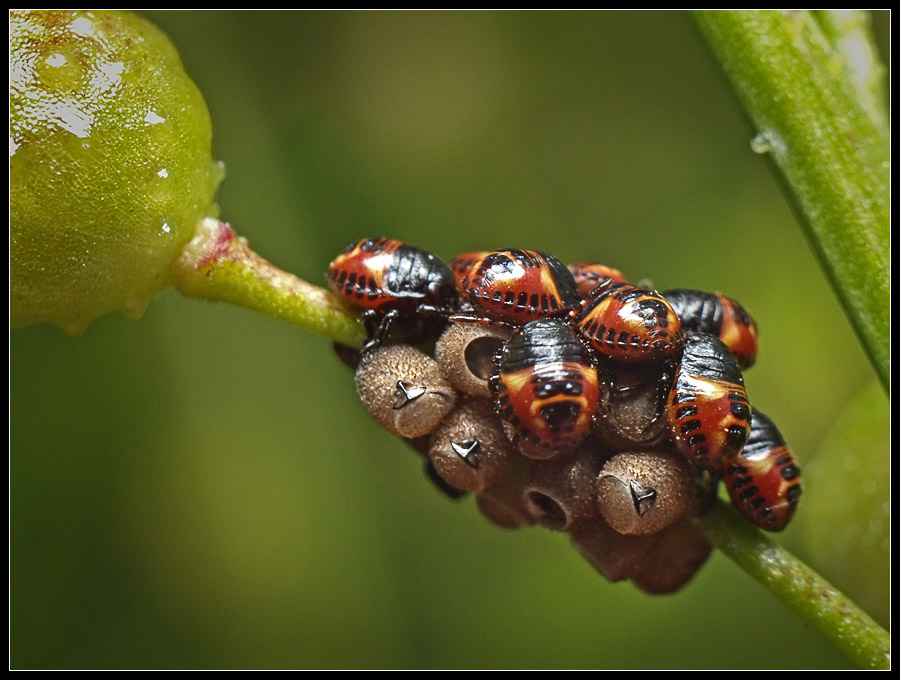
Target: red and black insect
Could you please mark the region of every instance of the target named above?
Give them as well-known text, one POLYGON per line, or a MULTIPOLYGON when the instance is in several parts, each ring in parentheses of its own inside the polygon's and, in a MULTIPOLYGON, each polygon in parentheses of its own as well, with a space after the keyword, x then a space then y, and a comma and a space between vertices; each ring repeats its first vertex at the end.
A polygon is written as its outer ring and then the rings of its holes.
POLYGON ((579 295, 583 297, 588 295, 599 285, 608 279, 618 283, 629 283, 623 274, 618 270, 599 263, 578 263, 569 265, 568 268, 573 275, 579 295))
POLYGON ((771 420, 756 409, 753 413, 749 436, 741 454, 725 468, 723 479, 733 503, 744 516, 758 527, 770 531, 781 531, 786 527, 796 510, 802 490, 801 472, 780 432, 771 420))
POLYGON ((669 303, 658 294, 624 283, 617 283, 608 278, 594 289, 571 314, 571 318, 580 335, 600 354, 615 361, 636 362, 665 359, 675 354, 683 343, 680 321, 669 303))
POLYGON ((528 323, 509 339, 495 360, 495 372, 490 381, 497 411, 517 432, 517 437, 553 450, 574 446, 589 432, 600 398, 600 387, 597 370, 593 366, 583 345, 564 321, 555 319, 540 319, 528 323))
MULTIPOLYGON (((383 238, 369 238, 350 245, 329 264, 328 280, 334 292, 349 303, 367 311, 366 323, 371 339, 368 346, 377 345, 386 334, 390 323, 399 318, 405 318, 410 326, 429 326, 425 321, 428 316, 437 317, 438 325, 442 324, 446 316, 458 308, 459 299, 453 274, 446 264, 426 250, 394 240, 383 238)), ((440 331, 428 329, 432 334, 440 331)))
POLYGON ((757 326, 753 318, 741 304, 735 300, 722 295, 687 289, 674 289, 661 294, 671 304, 685 329, 714 335, 724 342, 736 359, 743 370, 751 367, 755 362, 758 346, 757 326))
POLYGON ((534 251, 513 249, 494 252, 485 256, 471 268, 463 283, 464 297, 472 306, 475 312, 495 321, 513 324, 523 324, 535 319, 563 315, 577 303, 578 296, 574 280, 568 269, 555 257, 534 251))
POLYGON ((328 280, 334 292, 355 306, 385 312, 392 310, 410 314, 425 309, 452 311, 458 307, 458 297, 452 272, 440 259, 423 249, 394 240, 383 238, 369 238, 350 245, 329 264, 328 280))
POLYGON ((751 407, 748 401, 741 372, 736 361, 722 341, 710 334, 692 333, 687 336, 684 350, 669 397, 666 415, 670 434, 677 448, 697 467, 717 473, 722 471, 739 455, 747 440, 750 427, 751 407))
POLYGON ((454 276, 460 296, 464 299, 466 298, 465 290, 463 286, 465 279, 477 264, 491 253, 487 251, 470 251, 456 256, 447 262, 447 264, 454 276))

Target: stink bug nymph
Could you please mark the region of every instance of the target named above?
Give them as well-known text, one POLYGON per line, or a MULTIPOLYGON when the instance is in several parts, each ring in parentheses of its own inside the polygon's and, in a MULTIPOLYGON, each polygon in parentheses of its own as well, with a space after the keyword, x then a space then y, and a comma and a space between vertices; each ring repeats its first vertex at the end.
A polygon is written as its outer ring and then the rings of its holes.
POLYGON ((552 450, 574 446, 588 433, 600 400, 600 388, 597 370, 592 364, 583 346, 569 327, 562 320, 543 319, 530 322, 508 340, 495 362, 496 374, 489 380, 498 413, 513 427, 519 437, 552 450))
POLYGON ((770 531, 782 531, 794 515, 801 493, 801 473, 785 440, 772 420, 756 409, 753 413, 749 437, 741 454, 725 468, 723 479, 733 503, 740 512, 755 525, 770 531))
POLYGON ((383 238, 369 238, 349 245, 330 265, 328 275, 329 284, 335 293, 349 303, 368 312, 367 323, 371 325, 369 333, 379 339, 385 335, 390 322, 400 317, 414 322, 419 313, 445 315, 457 309, 459 302, 454 276, 446 264, 426 250, 394 240, 383 238))
POLYGON ((688 336, 682 357, 669 398, 666 414, 671 436, 678 450, 696 466, 714 472, 721 472, 741 451, 749 434, 751 410, 738 364, 722 341, 709 334, 695 333, 688 336))
POLYGON ((756 323, 753 318, 741 304, 735 300, 722 295, 687 289, 674 289, 661 294, 671 304, 685 329, 714 335, 724 342, 736 359, 742 369, 747 369, 755 363, 758 346, 758 335, 756 323))
POLYGON ((576 263, 568 266, 569 270, 573 275, 579 295, 583 297, 588 295, 599 285, 607 280, 620 283, 627 283, 628 281, 620 271, 614 268, 598 263, 576 263))
POLYGON ((535 319, 563 315, 577 302, 577 292, 574 280, 568 269, 555 257, 534 251, 513 249, 494 252, 487 255, 471 267, 463 282, 465 297, 476 313, 493 320, 513 324, 522 324, 535 319))
POLYGON ((679 350, 683 341, 680 321, 669 303, 659 295, 625 283, 616 283, 609 277, 592 291, 571 314, 571 318, 578 332, 598 353, 615 361, 632 362, 658 361, 671 356, 679 350))

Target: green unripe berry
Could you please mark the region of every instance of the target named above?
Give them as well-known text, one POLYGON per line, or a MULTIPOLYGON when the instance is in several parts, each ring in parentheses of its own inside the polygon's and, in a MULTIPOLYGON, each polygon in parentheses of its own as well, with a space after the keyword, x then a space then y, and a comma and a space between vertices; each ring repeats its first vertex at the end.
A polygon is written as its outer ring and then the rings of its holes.
POLYGON ((203 218, 215 212, 214 196, 223 172, 211 157, 211 122, 203 97, 184 70, 174 46, 158 29, 134 14, 108 11, 15 11, 10 13, 10 183, 11 323, 14 328, 37 322, 52 322, 75 334, 104 312, 120 309, 133 318, 141 315, 152 296, 171 284, 171 264, 203 218))

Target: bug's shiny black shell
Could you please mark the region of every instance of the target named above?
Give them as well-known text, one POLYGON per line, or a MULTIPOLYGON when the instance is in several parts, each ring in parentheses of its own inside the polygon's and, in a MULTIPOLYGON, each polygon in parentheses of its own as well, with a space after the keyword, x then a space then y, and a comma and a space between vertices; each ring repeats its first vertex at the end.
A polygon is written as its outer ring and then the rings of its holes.
POLYGON ((563 315, 577 303, 578 295, 574 280, 568 269, 555 257, 534 251, 513 249, 489 253, 470 268, 462 283, 465 298, 472 306, 475 312, 493 320, 514 324, 522 324, 535 319, 563 315))
POLYGON ((530 322, 508 340, 495 363, 496 371, 490 382, 498 413, 526 440, 551 449, 567 448, 576 444, 588 433, 600 399, 598 374, 581 343, 570 328, 562 320, 543 319, 530 322))
POLYGON ((369 238, 349 245, 330 265, 328 275, 329 284, 336 294, 357 307, 381 311, 397 310, 410 315, 423 306, 439 310, 454 311, 458 306, 459 300, 453 273, 445 263, 426 250, 394 240, 383 238, 369 238))
POLYGON ((739 366, 743 369, 751 367, 755 362, 758 346, 758 335, 756 323, 752 317, 740 303, 723 295, 688 289, 673 289, 661 294, 671 304, 686 330, 711 334, 722 340, 738 361, 739 366))
POLYGON ((802 490, 802 476, 791 451, 774 422, 756 409, 753 413, 749 436, 741 454, 725 468, 723 479, 735 507, 750 521, 761 528, 771 531, 781 531, 786 527, 795 512, 802 490))
POLYGON ((749 435, 751 412, 740 369, 736 361, 722 341, 712 335, 695 333, 688 336, 670 395, 666 414, 671 437, 676 446, 695 466, 720 473, 741 451, 749 435))

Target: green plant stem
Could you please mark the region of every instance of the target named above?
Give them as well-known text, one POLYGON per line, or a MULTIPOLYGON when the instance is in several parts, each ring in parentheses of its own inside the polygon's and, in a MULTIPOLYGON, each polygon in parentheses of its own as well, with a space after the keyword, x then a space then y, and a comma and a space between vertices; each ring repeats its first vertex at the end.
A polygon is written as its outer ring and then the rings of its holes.
POLYGON ((885 67, 881 64, 871 37, 870 17, 868 12, 861 10, 815 10, 813 15, 833 50, 844 56, 841 60, 847 77, 855 86, 860 102, 875 125, 886 132, 888 127, 885 85, 885 67))
POLYGON ((249 308, 275 318, 283 320, 351 347, 360 347, 365 339, 363 327, 358 314, 346 306, 330 293, 274 266, 250 249, 246 240, 236 235, 228 224, 208 217, 201 223, 195 236, 182 251, 174 266, 174 284, 186 296, 213 301, 224 301, 249 308))
POLYGON ((691 15, 733 86, 756 129, 753 149, 768 154, 776 165, 799 216, 827 274, 885 388, 890 388, 890 145, 880 87, 872 84, 882 74, 871 46, 858 61, 842 50, 849 36, 859 40, 861 25, 827 14, 820 17, 805 11, 703 11, 691 15))
POLYGON ((712 510, 695 519, 695 523, 708 540, 754 578, 765 586, 805 620, 815 627, 841 651, 863 669, 890 669, 890 635, 852 602, 806 565, 751 525, 732 509, 719 501, 712 510))

